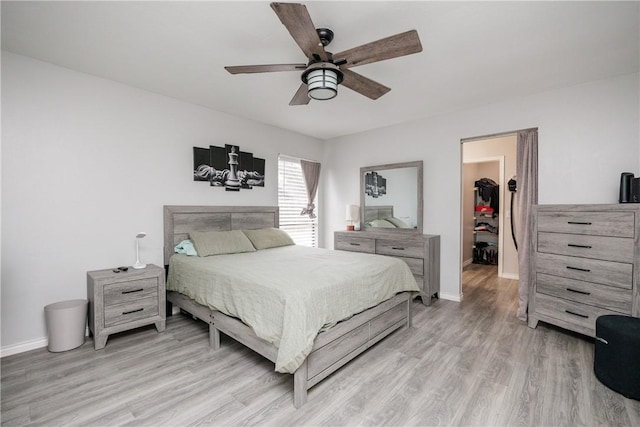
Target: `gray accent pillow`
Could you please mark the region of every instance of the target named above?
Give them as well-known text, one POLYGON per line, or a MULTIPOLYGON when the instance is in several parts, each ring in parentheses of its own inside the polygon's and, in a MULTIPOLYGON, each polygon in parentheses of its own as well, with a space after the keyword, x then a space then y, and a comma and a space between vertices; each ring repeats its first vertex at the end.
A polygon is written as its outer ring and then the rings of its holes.
POLYGON ((257 250, 291 245, 295 245, 294 241, 291 238, 285 231, 275 228, 263 228, 265 229, 247 230, 242 230, 257 250))
POLYGON ((194 245, 198 255, 202 257, 207 256, 248 252, 252 252, 256 250, 251 242, 243 232, 239 230, 231 231, 193 231, 189 233, 191 239, 194 245))

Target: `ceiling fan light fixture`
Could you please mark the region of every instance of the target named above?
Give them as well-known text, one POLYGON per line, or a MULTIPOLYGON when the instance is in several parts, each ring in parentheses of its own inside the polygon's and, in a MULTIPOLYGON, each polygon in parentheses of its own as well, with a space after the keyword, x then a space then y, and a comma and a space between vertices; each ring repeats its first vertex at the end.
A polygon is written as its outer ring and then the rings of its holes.
POLYGON ((331 99, 337 96, 338 75, 336 71, 328 69, 316 69, 308 73, 306 77, 307 82, 308 94, 309 97, 316 100, 326 100, 331 99))

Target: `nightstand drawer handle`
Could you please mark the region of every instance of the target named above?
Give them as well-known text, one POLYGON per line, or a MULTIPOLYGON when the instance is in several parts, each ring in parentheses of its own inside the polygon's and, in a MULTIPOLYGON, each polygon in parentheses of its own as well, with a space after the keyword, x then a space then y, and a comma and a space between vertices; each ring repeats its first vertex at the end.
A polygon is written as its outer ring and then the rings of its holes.
POLYGON ((587 292, 573 289, 569 288, 566 288, 567 291, 576 293, 584 295, 590 295, 590 292, 587 292))
POLYGON ((393 250, 405 250, 405 248, 403 247, 392 247, 393 250))
POLYGON ((572 221, 568 221, 568 224, 579 225, 592 225, 592 222, 582 222, 572 221))
POLYGON ((355 243, 351 242, 350 245, 353 246, 360 246, 360 243, 355 243))
POLYGON ((584 272, 588 272, 592 271, 590 269, 578 268, 579 267, 566 266, 567 269, 580 271, 584 272))
POLYGON ((568 243, 568 247, 582 248, 589 249, 593 247, 588 245, 587 245, 569 244, 568 243))
POLYGON ((566 313, 574 315, 579 317, 586 318, 584 319, 589 318, 589 316, 573 312, 569 310, 565 310, 566 313))
POLYGON ((122 315, 133 314, 131 313, 139 312, 144 310, 144 308, 140 308, 135 310, 123 312, 122 315))
POLYGON ((122 291, 122 294, 128 294, 133 293, 140 292, 144 290, 143 288, 139 288, 139 289, 130 290, 126 291, 122 291))

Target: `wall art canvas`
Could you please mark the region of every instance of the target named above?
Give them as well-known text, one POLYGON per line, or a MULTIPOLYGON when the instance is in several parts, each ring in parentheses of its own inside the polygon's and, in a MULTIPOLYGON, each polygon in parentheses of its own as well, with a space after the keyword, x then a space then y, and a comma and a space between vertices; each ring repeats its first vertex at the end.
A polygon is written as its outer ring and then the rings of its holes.
POLYGON ((373 198, 377 198, 382 196, 386 194, 386 179, 377 173, 378 172, 372 171, 374 172, 368 172, 365 176, 365 193, 373 198))
POLYGON ((224 187, 226 191, 240 191, 240 189, 250 189, 256 186, 264 188, 265 160, 254 157, 252 153, 242 152, 238 145, 227 144, 223 147, 211 146, 207 148, 193 147, 194 168, 193 175, 194 181, 206 181, 215 187, 224 187))

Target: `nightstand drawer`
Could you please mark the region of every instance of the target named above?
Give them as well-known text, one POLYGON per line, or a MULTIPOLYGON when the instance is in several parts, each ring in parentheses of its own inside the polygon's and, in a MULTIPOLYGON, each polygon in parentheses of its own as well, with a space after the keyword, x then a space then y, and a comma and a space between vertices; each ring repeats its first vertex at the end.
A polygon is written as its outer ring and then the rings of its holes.
POLYGON ((126 282, 122 282, 104 285, 103 289, 104 295, 104 302, 105 306, 120 304, 132 301, 136 301, 143 298, 152 297, 157 297, 158 289, 158 278, 145 278, 126 282))
POLYGON ((536 291, 543 294, 561 298, 572 301, 617 311, 626 314, 630 314, 632 307, 632 289, 624 289, 565 278, 540 273, 536 275, 536 291))
POLYGON ((549 253, 579 257, 629 263, 633 263, 634 245, 634 240, 629 238, 591 236, 587 235, 567 234, 540 232, 538 233, 537 252, 549 253))
POLYGON ((634 226, 635 216, 634 212, 540 212, 538 215, 538 231, 547 232, 580 234, 604 236, 634 238, 634 226))
POLYGON ((632 289, 633 279, 633 266, 632 264, 598 260, 560 255, 537 253, 536 272, 549 274, 554 276, 558 276, 576 280, 580 280, 628 289, 632 289))
POLYGON ((349 237, 340 236, 335 239, 335 249, 342 250, 359 252, 368 253, 375 253, 375 239, 362 238, 357 236, 349 237))
POLYGON ((130 322, 141 319, 158 315, 158 298, 156 297, 143 298, 133 301, 117 305, 105 306, 104 313, 104 321, 105 327, 108 327, 130 322))
POLYGON ((424 258, 424 250, 422 242, 414 242, 398 240, 384 240, 380 239, 376 241, 376 254, 389 255, 401 257, 405 257, 424 258))

